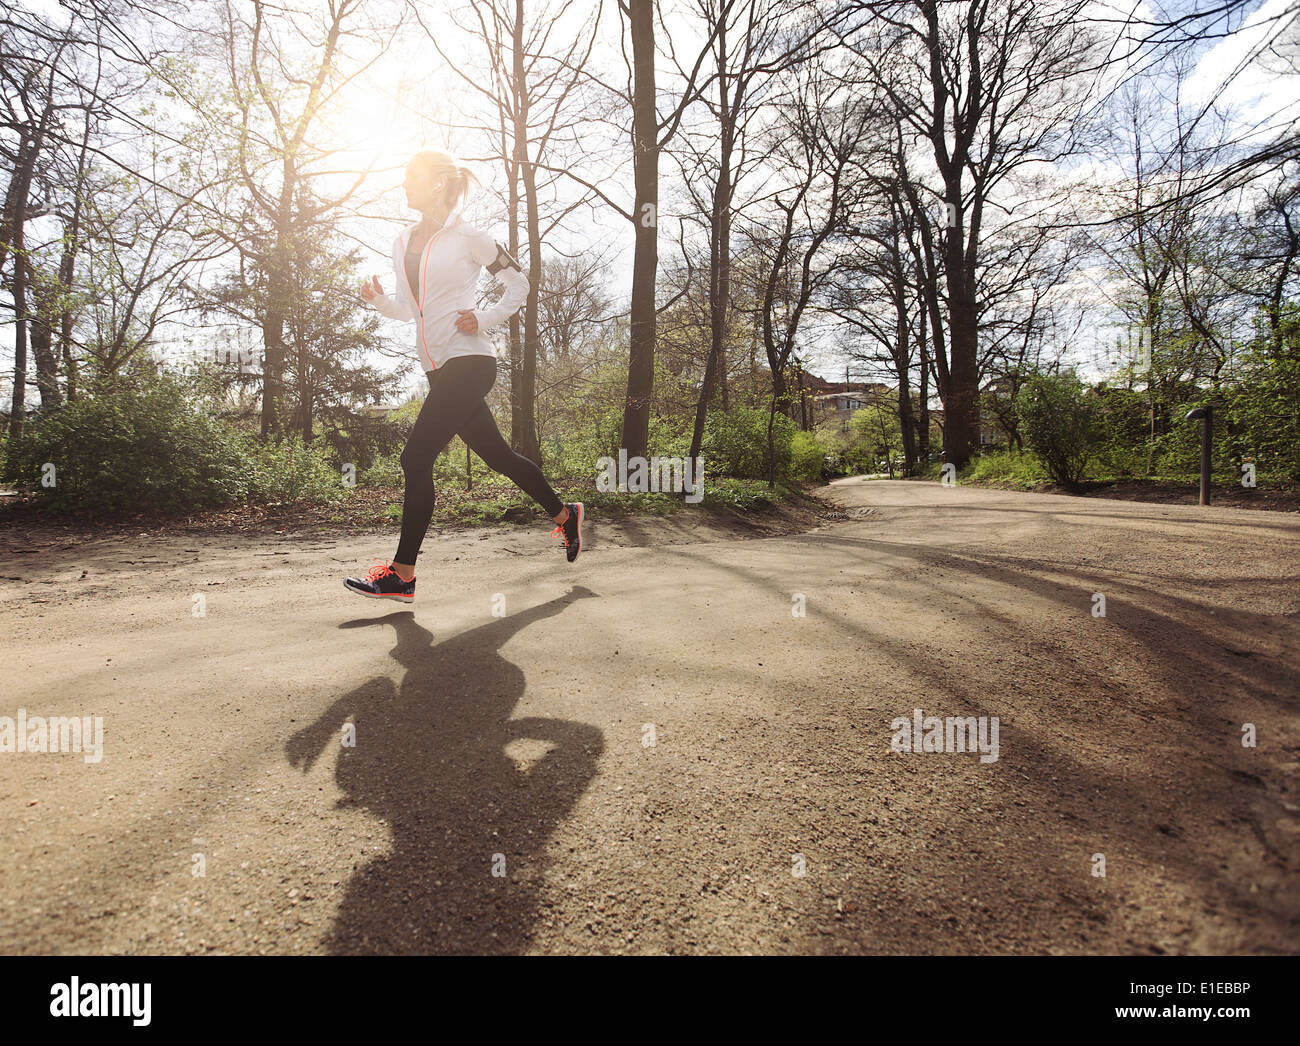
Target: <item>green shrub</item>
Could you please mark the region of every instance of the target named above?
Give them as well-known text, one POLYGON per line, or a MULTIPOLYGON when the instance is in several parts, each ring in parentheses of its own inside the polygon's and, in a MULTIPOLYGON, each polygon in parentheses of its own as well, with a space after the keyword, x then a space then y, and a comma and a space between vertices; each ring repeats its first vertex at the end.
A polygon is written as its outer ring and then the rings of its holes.
POLYGON ((56 409, 40 413, 30 421, 20 446, 10 448, 12 481, 36 493, 40 503, 57 512, 111 514, 131 509, 170 511, 218 507, 244 499, 249 493, 252 474, 250 440, 194 403, 183 381, 173 376, 137 374, 117 390, 85 396, 56 409), (41 485, 46 463, 54 465, 54 486, 41 485))
MULTIPOLYGON (((464 491, 468 488, 466 472, 466 445, 456 436, 435 461, 433 473, 436 487, 464 491)), ((513 486, 510 480, 490 470, 478 456, 473 456, 470 466, 473 488, 493 486, 513 486)), ((398 455, 398 468, 400 473, 400 455, 398 455)))
MULTIPOLYGON (((729 412, 715 411, 707 416, 702 450, 708 473, 741 478, 766 478, 768 474, 768 432, 769 410, 762 407, 735 406, 729 412)), ((795 429, 792 421, 785 415, 777 413, 773 422, 773 437, 777 476, 788 475, 795 429)))
POLYGON ((1108 439, 1097 450, 1095 462, 1098 475, 1110 478, 1123 479, 1146 475, 1148 458, 1146 440, 1136 444, 1119 439, 1108 439))
POLYGON ((1263 345, 1253 348, 1247 359, 1244 380, 1229 393, 1224 414, 1232 417, 1236 430, 1235 445, 1244 457, 1250 457, 1262 470, 1300 480, 1300 351, 1294 348, 1285 356, 1270 356, 1263 345))
POLYGON ((288 501, 299 500, 329 502, 341 499, 349 490, 343 485, 341 472, 330 459, 329 451, 319 440, 306 446, 298 436, 291 436, 278 441, 255 447, 249 496, 256 500, 269 501, 288 501))
POLYGON ((665 416, 650 419, 649 445, 652 456, 669 457, 688 457, 693 430, 693 418, 674 418, 665 416))
POLYGON ((1030 486, 1046 481, 1050 476, 1041 461, 1032 453, 1001 450, 988 452, 976 458, 969 468, 965 477, 975 481, 1007 482, 1030 486))
POLYGON ((359 473, 357 480, 359 486, 370 487, 403 487, 405 481, 399 453, 378 456, 370 466, 359 473))
MULTIPOLYGON (((1193 402, 1176 405, 1169 411, 1167 431, 1159 436, 1155 444, 1155 471, 1158 476, 1174 477, 1200 475, 1201 424, 1200 420, 1186 421, 1185 414, 1193 408, 1204 404, 1193 402)), ((1211 470, 1222 473, 1234 471, 1226 418, 1222 409, 1215 409, 1213 417, 1211 470)))
POLYGON ((597 474, 597 461, 602 457, 617 457, 622 431, 622 405, 611 404, 601 408, 584 411, 562 428, 562 434, 543 441, 541 449, 545 471, 550 478, 590 479, 597 474))
POLYGON ((827 451, 812 432, 796 431, 792 437, 790 460, 788 474, 791 479, 820 480, 827 463, 827 451))
POLYGON ((1150 405, 1146 394, 1133 389, 1118 387, 1110 387, 1102 389, 1099 396, 1103 434, 1096 450, 1095 464, 1099 474, 1113 478, 1127 478, 1146 474, 1148 467, 1148 450, 1150 439, 1150 405))
POLYGON ((408 411, 400 411, 381 418, 359 415, 350 418, 341 426, 327 430, 321 434, 332 450, 336 461, 352 463, 360 474, 368 469, 374 462, 383 457, 400 454, 414 422, 414 416, 408 411))
POLYGON ((710 480, 706 475, 704 496, 701 503, 704 507, 713 509, 724 507, 744 511, 767 506, 779 500, 782 495, 782 487, 772 491, 764 481, 721 478, 710 480))
POLYGON ((1074 373, 1065 372, 1055 375, 1040 374, 1031 377, 1016 396, 1015 404, 1028 446, 1041 459, 1053 480, 1066 487, 1077 488, 1102 441, 1104 429, 1102 412, 1098 397, 1089 393, 1074 373))
POLYGON ((892 474, 903 470, 902 437, 896 410, 890 406, 879 403, 871 403, 854 413, 849 422, 850 457, 862 471, 871 474, 888 472, 892 474))

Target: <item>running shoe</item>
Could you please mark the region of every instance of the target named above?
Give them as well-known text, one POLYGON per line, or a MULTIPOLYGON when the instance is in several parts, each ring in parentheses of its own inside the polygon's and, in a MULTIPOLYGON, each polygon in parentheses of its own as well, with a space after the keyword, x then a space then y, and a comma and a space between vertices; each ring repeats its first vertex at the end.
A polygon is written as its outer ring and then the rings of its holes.
POLYGON ((415 588, 415 578, 405 582, 387 563, 377 563, 364 578, 346 578, 344 584, 351 591, 370 598, 386 598, 409 602, 413 601, 415 588))
POLYGON ((565 503, 568 514, 563 524, 557 525, 550 536, 564 538, 568 562, 573 562, 577 557, 581 549, 581 530, 584 508, 582 503, 565 503))

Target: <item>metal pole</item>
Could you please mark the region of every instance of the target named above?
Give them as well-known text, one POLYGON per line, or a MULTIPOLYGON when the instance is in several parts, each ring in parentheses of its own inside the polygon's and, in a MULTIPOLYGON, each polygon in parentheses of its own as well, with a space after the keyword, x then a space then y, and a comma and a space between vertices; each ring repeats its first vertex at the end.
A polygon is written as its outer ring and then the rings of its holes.
POLYGON ((1210 473, 1212 426, 1213 414, 1211 405, 1188 410, 1184 420, 1201 420, 1201 464, 1199 504, 1208 507, 1210 499, 1210 473))
POLYGON ((1206 406, 1204 415, 1201 420, 1201 464, 1200 487, 1200 506, 1208 506, 1210 502, 1211 449, 1213 410, 1212 406, 1206 406))

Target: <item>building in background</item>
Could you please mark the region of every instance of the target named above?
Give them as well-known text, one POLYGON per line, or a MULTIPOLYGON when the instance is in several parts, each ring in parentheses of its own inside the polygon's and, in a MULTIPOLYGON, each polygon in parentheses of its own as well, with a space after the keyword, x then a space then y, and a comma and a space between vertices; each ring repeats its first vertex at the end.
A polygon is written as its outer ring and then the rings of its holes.
POLYGON ((832 424, 841 431, 847 431, 850 420, 857 411, 869 405, 882 401, 894 393, 890 387, 880 383, 846 382, 831 383, 811 373, 804 373, 802 383, 801 409, 806 413, 807 419, 803 427, 809 430, 832 424))

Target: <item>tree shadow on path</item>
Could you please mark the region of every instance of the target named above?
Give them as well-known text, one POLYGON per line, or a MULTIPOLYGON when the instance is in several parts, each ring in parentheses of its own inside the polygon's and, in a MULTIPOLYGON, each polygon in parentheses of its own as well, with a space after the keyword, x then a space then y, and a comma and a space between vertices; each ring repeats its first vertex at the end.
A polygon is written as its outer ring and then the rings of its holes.
POLYGON ((373 678, 337 700, 316 722, 295 734, 285 747, 290 764, 307 771, 332 743, 341 747, 335 777, 345 797, 339 804, 361 807, 391 826, 392 850, 356 870, 323 947, 330 953, 411 954, 454 952, 516 953, 527 948, 538 906, 538 885, 548 837, 592 781, 603 746, 602 731, 589 724, 546 718, 511 719, 512 711, 525 692, 525 673, 499 654, 502 646, 524 627, 555 615, 576 600, 596 594, 577 586, 564 596, 436 643, 409 611, 343 622, 341 629, 391 624, 397 633, 392 655, 406 671, 399 686, 386 676, 373 678), (346 722, 355 724, 355 747, 340 745, 346 722))

